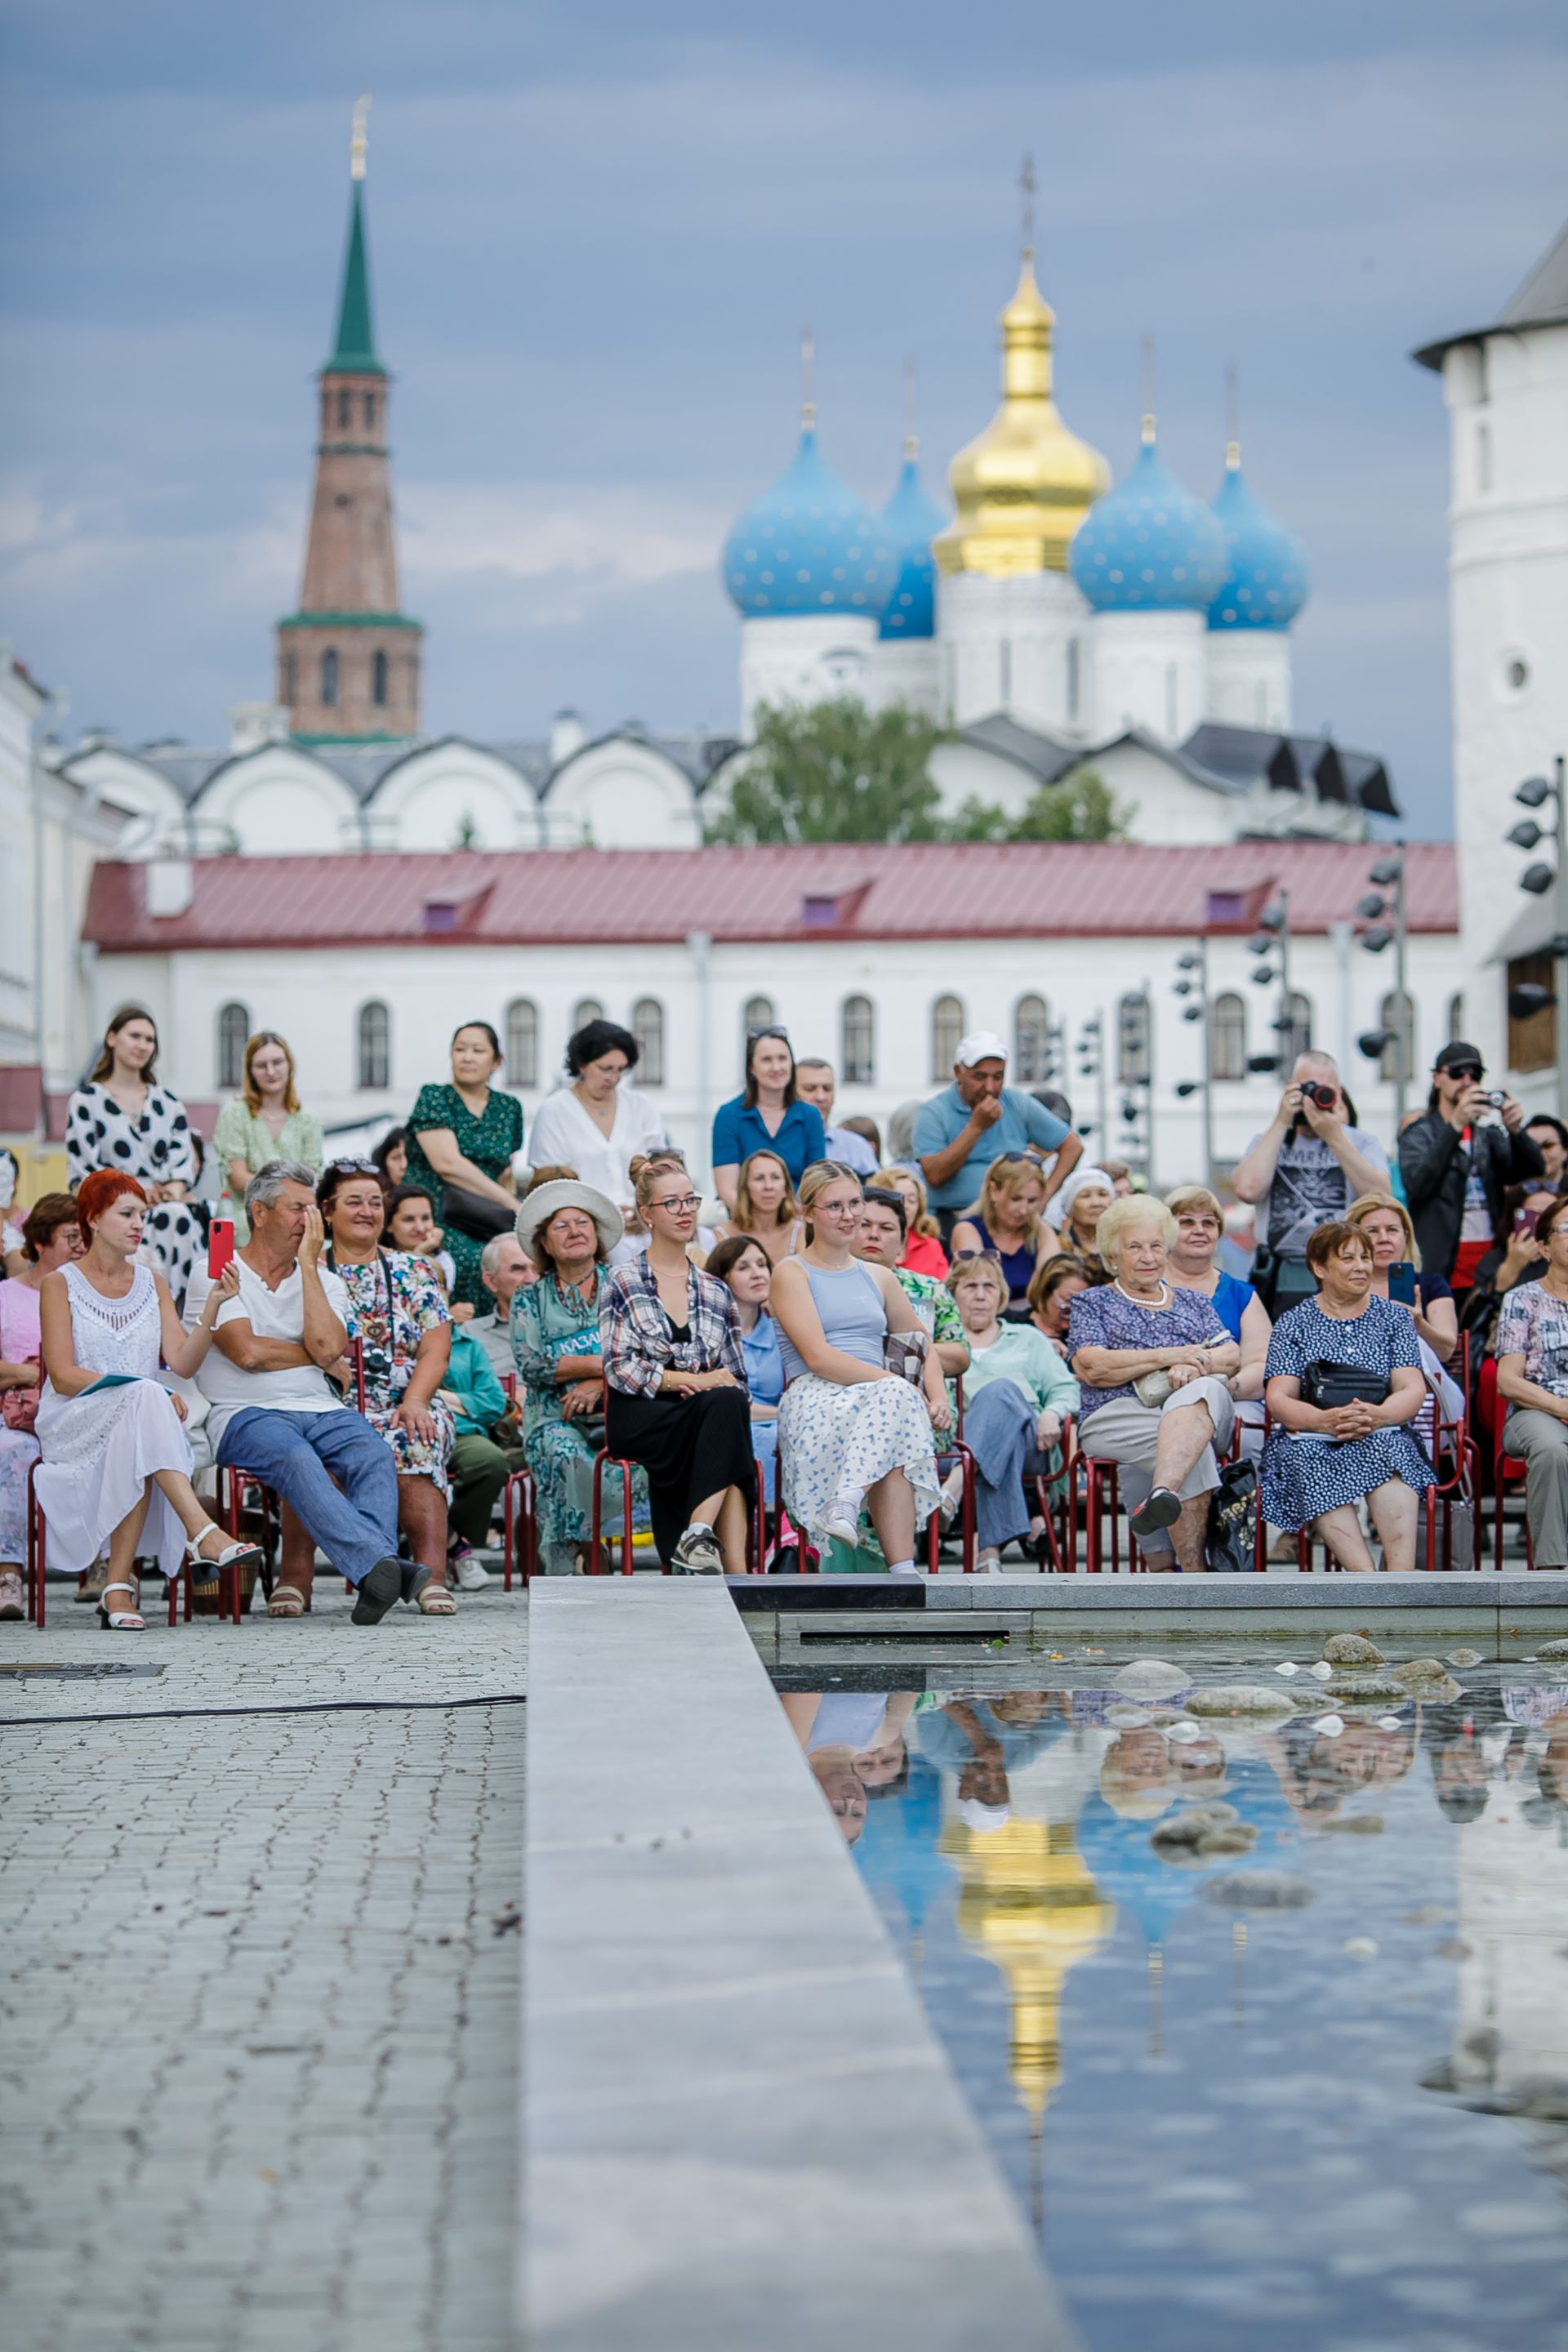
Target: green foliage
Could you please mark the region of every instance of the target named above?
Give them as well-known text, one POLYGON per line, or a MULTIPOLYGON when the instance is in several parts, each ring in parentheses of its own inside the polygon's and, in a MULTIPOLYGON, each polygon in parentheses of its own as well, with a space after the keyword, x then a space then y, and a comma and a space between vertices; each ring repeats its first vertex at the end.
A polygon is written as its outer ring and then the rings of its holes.
POLYGON ((1123 812, 1101 777, 1091 767, 1076 770, 1056 783, 1038 785, 1023 812, 1015 818, 998 806, 970 798, 947 829, 947 837, 960 841, 1106 842, 1128 838, 1123 812))
POLYGON ((943 838, 939 792, 928 774, 930 756, 942 731, 933 721, 900 705, 872 713, 858 699, 847 697, 806 708, 759 706, 754 744, 732 789, 730 809, 712 826, 711 839, 738 844, 929 841, 943 838))

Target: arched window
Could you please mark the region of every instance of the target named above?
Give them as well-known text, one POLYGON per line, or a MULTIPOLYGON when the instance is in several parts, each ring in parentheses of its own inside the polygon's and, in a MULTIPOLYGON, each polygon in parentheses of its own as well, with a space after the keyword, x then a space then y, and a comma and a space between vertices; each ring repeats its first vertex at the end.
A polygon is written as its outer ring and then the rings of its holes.
POLYGON ((1411 995, 1389 992, 1381 1001, 1379 1019, 1381 1028, 1391 1034, 1392 1042, 1384 1047, 1379 1061, 1380 1076, 1391 1084, 1403 1077, 1407 1084, 1415 1070, 1415 1008, 1411 995))
POLYGON ((364 1090, 384 1090, 390 1087, 390 1016, 388 1005, 376 1000, 362 1005, 358 1016, 358 1087, 364 1090))
POLYGON ((337 707, 339 697, 339 655, 335 649, 328 648, 323 652, 321 661, 321 701, 330 709, 337 707))
POLYGON ((1047 1083, 1054 1075, 1047 1005, 1040 996, 1031 994, 1019 999, 1015 1010, 1013 1069, 1010 1076, 1018 1085, 1030 1087, 1047 1083))
POLYGON ((841 1073, 846 1085, 871 1085, 875 1077, 875 1013, 870 999, 859 994, 845 999, 841 1013, 841 1073))
POLYGON ((662 1005, 655 999, 644 997, 634 1004, 630 1026, 640 1050, 636 1072, 637 1084, 660 1087, 664 1082, 664 1014, 662 1005))
POLYGON ((1462 992, 1458 992, 1451 996, 1447 1003, 1446 1038, 1449 1040, 1463 1038, 1465 1031, 1465 999, 1462 992))
POLYGON ((538 1047, 539 1018, 536 1005, 531 1000, 518 999, 508 1006, 505 1018, 505 1083, 510 1088, 532 1089, 538 1086, 538 1047))
POLYGON ((384 650, 376 650, 373 656, 372 667, 372 701, 377 707, 384 707, 388 698, 388 667, 387 656, 384 650))
POLYGON ((1152 1069, 1149 998, 1140 991, 1121 996, 1118 1009, 1118 1037, 1117 1082, 1123 1087, 1148 1082, 1152 1069))
POLYGON ((1280 1038, 1281 1069, 1287 1075, 1297 1057, 1311 1049, 1313 1012, 1310 999, 1300 992, 1292 991, 1287 1002, 1284 1013, 1286 1027, 1280 1038))
POLYGON ((743 1072, 749 1057, 751 1041, 756 1033, 779 1025, 773 1000, 766 995, 757 994, 747 999, 743 1007, 742 1028, 742 1067, 743 1072))
POLYGON ((216 1045, 216 1083, 221 1089, 237 1090, 242 1086, 244 1078, 244 1049, 250 1032, 248 1011, 243 1003, 229 1001, 220 1008, 217 1017, 216 1045))
POLYGON ((1214 1000, 1211 1012, 1211 1074, 1214 1080, 1237 1081, 1246 1078, 1247 1056, 1247 1011, 1246 1002, 1237 992, 1226 992, 1214 1000))
POLYGON ((585 998, 578 1001, 573 1011, 571 1025, 572 1033, 594 1022, 601 1020, 605 1017, 604 1006, 598 1000, 585 998))
POLYGON ((966 1016, 963 1001, 954 995, 943 995, 934 1002, 931 1015, 931 1078, 938 1083, 952 1080, 959 1045, 965 1033, 966 1016))

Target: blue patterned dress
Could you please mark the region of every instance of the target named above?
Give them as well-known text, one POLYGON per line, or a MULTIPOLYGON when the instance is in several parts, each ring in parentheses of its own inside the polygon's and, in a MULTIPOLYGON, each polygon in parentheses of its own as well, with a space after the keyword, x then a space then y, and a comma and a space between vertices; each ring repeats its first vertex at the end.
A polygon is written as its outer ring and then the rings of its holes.
MULTIPOLYGON (((1357 1501, 1395 1477, 1418 1492, 1435 1483, 1435 1473, 1408 1425, 1381 1429, 1363 1438, 1337 1442, 1311 1436, 1297 1438, 1278 1426, 1270 1429, 1262 1457, 1260 1493, 1265 1516, 1274 1525, 1293 1532, 1324 1513, 1357 1501)), ((1419 1343, 1408 1311, 1373 1294, 1361 1315, 1347 1319, 1326 1315, 1315 1297, 1288 1311, 1275 1326, 1265 1365, 1265 1381, 1279 1374, 1300 1378, 1309 1363, 1327 1360, 1389 1375, 1397 1368, 1420 1369, 1419 1343)))

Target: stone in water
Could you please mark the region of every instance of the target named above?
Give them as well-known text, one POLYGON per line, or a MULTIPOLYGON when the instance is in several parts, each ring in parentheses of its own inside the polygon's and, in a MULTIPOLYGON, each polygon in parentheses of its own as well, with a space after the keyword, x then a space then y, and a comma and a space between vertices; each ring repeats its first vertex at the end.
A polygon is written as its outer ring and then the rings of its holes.
POLYGON ((1118 1672, 1113 1677, 1113 1686, 1123 1695, 1142 1698, 1166 1698, 1190 1687, 1193 1677, 1189 1673, 1167 1661, 1152 1658, 1136 1661, 1118 1672))
POLYGON ((1322 1654, 1325 1661, 1335 1665, 1382 1665, 1384 1662, 1383 1654, 1373 1643, 1361 1634, 1351 1633, 1342 1633, 1331 1635, 1325 1640, 1322 1654))
POLYGON ((1275 1910, 1304 1908, 1315 1900, 1316 1890, 1304 1879, 1283 1872, 1261 1871, 1226 1874, 1207 1883, 1201 1890, 1202 1898, 1217 1907, 1239 1910, 1275 1910))
POLYGON ((1536 1655, 1542 1658, 1568 1658, 1568 1639, 1556 1639, 1540 1644, 1536 1655))
POLYGON ((1346 1940, 1343 1948, 1346 1956, 1357 1960, 1366 1962, 1374 1959, 1378 1954, 1379 1947, 1374 1939, 1365 1937, 1354 1937, 1346 1940))
POLYGON ((1343 1717, 1334 1714, 1329 1714, 1316 1719, 1312 1727, 1315 1732, 1324 1737, 1336 1738, 1344 1732, 1345 1725, 1343 1717))
POLYGON ((1270 1686, 1247 1684, 1220 1685, 1194 1692, 1187 1701, 1188 1713, 1200 1717, 1221 1717, 1283 1716, 1296 1712, 1296 1701, 1287 1694, 1270 1686))
POLYGON ((1322 1832, 1367 1836, 1382 1833, 1384 1828, 1384 1817, 1372 1813, 1357 1813, 1340 1817, 1331 1817, 1319 1822, 1318 1826, 1322 1832))
POLYGON ((1472 1668, 1483 1663, 1481 1654, 1468 1648, 1459 1648, 1447 1654, 1447 1663, 1451 1666, 1461 1669, 1472 1668))

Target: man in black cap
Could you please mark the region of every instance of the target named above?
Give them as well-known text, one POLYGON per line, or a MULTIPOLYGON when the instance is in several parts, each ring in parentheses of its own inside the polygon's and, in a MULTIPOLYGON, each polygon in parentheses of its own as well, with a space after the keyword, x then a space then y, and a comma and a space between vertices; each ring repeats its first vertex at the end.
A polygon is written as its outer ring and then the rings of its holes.
POLYGON ((1397 1144, 1407 1203, 1426 1271, 1445 1276, 1458 1292, 1471 1286, 1477 1264, 1500 1236, 1506 1189, 1543 1174, 1542 1153, 1524 1129, 1522 1108, 1510 1094, 1486 1090, 1482 1056, 1475 1045, 1458 1039, 1445 1045, 1436 1059, 1427 1111, 1406 1126, 1397 1144))

